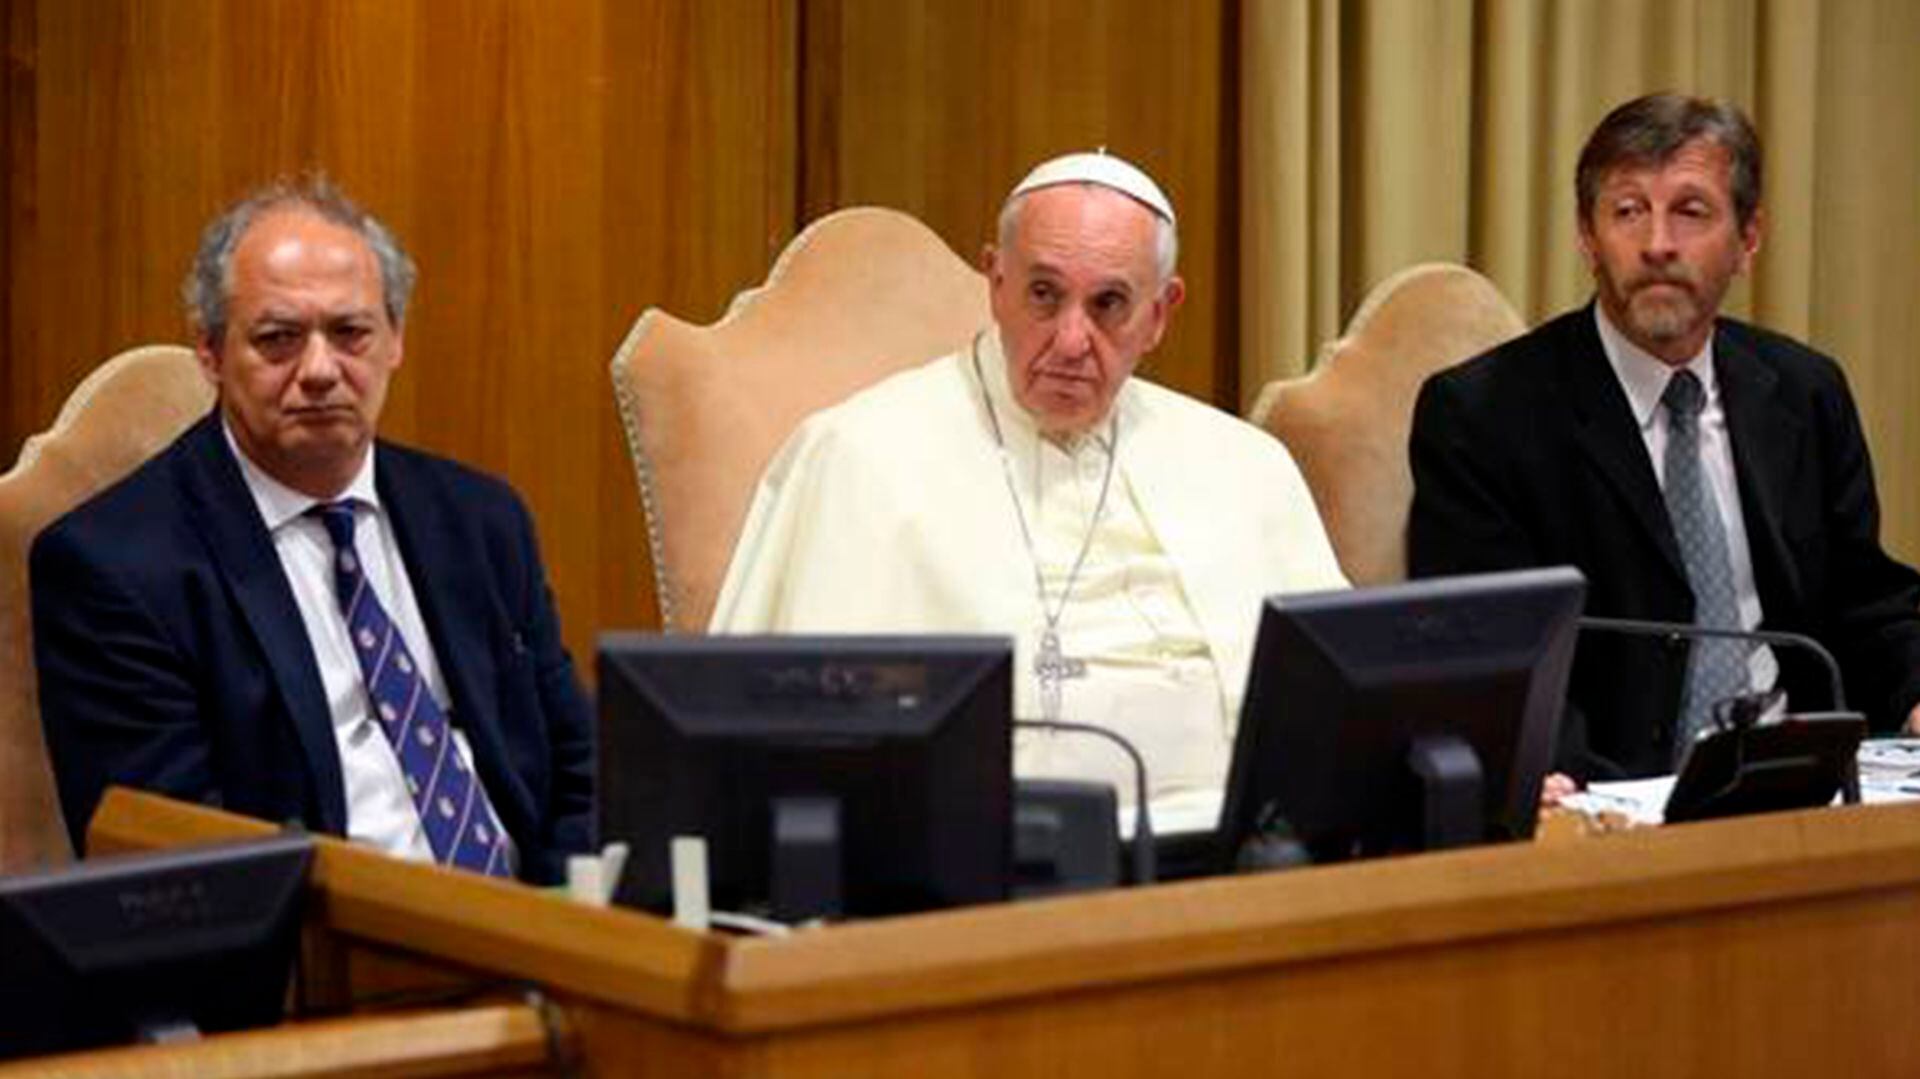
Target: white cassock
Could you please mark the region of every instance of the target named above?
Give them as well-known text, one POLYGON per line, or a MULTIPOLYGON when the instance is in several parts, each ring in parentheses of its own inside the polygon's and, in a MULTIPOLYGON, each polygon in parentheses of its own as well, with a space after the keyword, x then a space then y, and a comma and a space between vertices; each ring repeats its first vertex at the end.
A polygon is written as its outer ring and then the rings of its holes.
MULTIPOLYGON (((1146 758, 1152 798, 1220 788, 1224 778, 1263 596, 1346 586, 1304 480, 1280 441, 1226 413, 1134 377, 1116 397, 1114 420, 1064 446, 1045 437, 1012 397, 997 333, 987 331, 968 349, 894 376, 808 418, 774 457, 759 485, 709 626, 714 633, 991 633, 1016 639, 1015 715, 1038 719, 1041 699, 1034 663, 1047 616, 1057 611, 1063 653, 1086 664, 1086 674, 1063 681, 1061 719, 1103 725, 1130 740, 1146 758), (1112 435, 1119 446, 1106 504, 1095 520, 1112 435), (1030 552, 1009 487, 1008 475, 1033 538, 1030 552), (1035 551, 1047 594, 1044 609, 1035 583, 1035 551), (992 419, 1008 443, 1003 467, 992 419), (1092 528, 1084 566, 1071 571, 1092 528)), ((1098 737, 1022 732, 1016 740, 1016 774, 1106 780, 1132 802, 1133 768, 1121 752, 1098 737)))

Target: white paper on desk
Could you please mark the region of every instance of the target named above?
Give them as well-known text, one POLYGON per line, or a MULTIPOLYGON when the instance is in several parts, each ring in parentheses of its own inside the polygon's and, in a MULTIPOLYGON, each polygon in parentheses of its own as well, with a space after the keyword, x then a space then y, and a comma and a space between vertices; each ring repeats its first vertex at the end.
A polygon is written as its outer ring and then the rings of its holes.
MULTIPOLYGON (((1218 826, 1224 799, 1224 788, 1208 788, 1178 792, 1151 799, 1148 804, 1150 827, 1155 837, 1214 831, 1218 826)), ((1120 806, 1118 813, 1119 834, 1122 840, 1131 839, 1134 829, 1134 811, 1130 804, 1120 806)))
MULTIPOLYGON (((1920 738, 1884 738, 1862 742, 1858 755, 1862 802, 1868 804, 1920 801, 1920 738)), ((1563 800, 1563 805, 1587 813, 1613 812, 1625 814, 1635 823, 1658 824, 1664 821, 1664 808, 1676 778, 1670 775, 1657 778, 1592 784, 1588 790, 1563 800)))
POLYGON ((1861 800, 1863 804, 1883 804, 1920 801, 1920 787, 1910 781, 1905 783, 1892 783, 1869 780, 1863 777, 1861 781, 1861 800))
POLYGON ((1857 756, 1863 780, 1868 777, 1891 779, 1920 779, 1920 738, 1879 738, 1862 742, 1857 756))
POLYGON ((1858 756, 1862 803, 1873 804, 1920 801, 1920 738, 1883 738, 1862 742, 1858 756))
POLYGON ((1656 825, 1664 822, 1664 810, 1677 778, 1673 774, 1643 779, 1593 783, 1585 790, 1562 799, 1561 806, 1594 816, 1604 813, 1624 814, 1633 824, 1656 825))

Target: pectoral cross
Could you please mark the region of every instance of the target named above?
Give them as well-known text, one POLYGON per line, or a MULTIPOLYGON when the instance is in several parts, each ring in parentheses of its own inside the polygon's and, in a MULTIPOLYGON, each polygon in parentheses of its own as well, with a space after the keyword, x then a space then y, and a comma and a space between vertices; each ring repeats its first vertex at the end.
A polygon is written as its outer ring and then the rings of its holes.
POLYGON ((1063 690, 1062 683, 1064 679, 1085 677, 1087 672, 1085 660, 1067 656, 1063 653, 1058 634, 1050 625, 1041 635, 1039 650, 1034 661, 1034 669, 1040 684, 1042 718, 1057 722, 1061 716, 1063 690))

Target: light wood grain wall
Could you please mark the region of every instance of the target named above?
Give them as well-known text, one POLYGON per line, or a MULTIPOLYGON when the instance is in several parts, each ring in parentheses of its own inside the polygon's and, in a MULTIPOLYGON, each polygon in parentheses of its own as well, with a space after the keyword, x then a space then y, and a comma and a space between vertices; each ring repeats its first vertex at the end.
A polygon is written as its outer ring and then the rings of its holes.
POLYGON ((1163 185, 1181 218, 1181 267, 1190 295, 1166 340, 1144 369, 1151 377, 1206 400, 1237 409, 1237 337, 1230 296, 1235 282, 1235 152, 1230 35, 1233 3, 1166 3, 1155 0, 979 0, 901 4, 890 0, 811 0, 804 12, 802 164, 805 208, 811 215, 847 204, 881 203, 908 210, 928 223, 967 259, 977 259, 1005 193, 1033 164, 1059 153, 1105 146, 1141 165, 1163 185))
POLYGON ((296 0, 0 0, 8 66, 0 90, 0 207, 8 292, 0 310, 0 461, 8 461, 94 364, 131 344, 184 338, 177 286, 201 223, 231 198, 279 174, 322 168, 394 226, 420 263, 421 279, 382 433, 505 475, 526 498, 536 518, 570 646, 584 660, 599 630, 657 624, 637 495, 610 397, 605 365, 630 323, 648 305, 704 322, 762 277, 779 249, 805 221, 842 205, 885 204, 918 213, 970 260, 987 238, 1001 194, 1037 159, 1104 143, 1159 177, 1182 213, 1182 267, 1192 295, 1150 369, 1159 380, 1230 407, 1237 397, 1231 291, 1233 168, 1225 2, 987 0, 296 0))
POLYGON ((422 274, 382 432, 506 476, 535 514, 571 649, 586 658, 597 630, 656 622, 636 487, 610 397, 607 361, 646 304, 712 319, 735 290, 760 277, 796 224, 794 0, 594 0, 6 0, 8 152, 4 178, 7 278, 0 452, 9 462, 24 437, 47 424, 68 392, 101 359, 132 344, 185 338, 177 287, 201 223, 226 201, 274 175, 322 168, 392 225, 413 251, 422 274))

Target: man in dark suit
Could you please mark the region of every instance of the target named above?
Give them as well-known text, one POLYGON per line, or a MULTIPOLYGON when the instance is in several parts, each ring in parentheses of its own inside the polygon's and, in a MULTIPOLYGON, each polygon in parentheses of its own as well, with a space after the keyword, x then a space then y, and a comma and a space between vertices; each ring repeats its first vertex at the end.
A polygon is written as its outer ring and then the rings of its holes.
MULTIPOLYGON (((1803 632, 1824 643, 1842 663, 1848 702, 1885 730, 1912 722, 1920 696, 1920 578, 1883 552, 1871 464, 1845 378, 1833 360, 1779 335, 1717 315, 1724 293, 1761 246, 1760 145, 1737 108, 1664 93, 1614 109, 1588 140, 1576 174, 1580 245, 1596 281, 1596 301, 1426 382, 1416 407, 1409 455, 1417 489, 1409 525, 1409 559, 1415 576, 1570 563, 1588 576, 1588 614, 1803 632)), ((1578 780, 1671 772, 1685 743, 1710 727, 1713 707, 1729 696, 1781 687, 1799 709, 1828 708, 1830 691, 1817 662, 1796 650, 1707 645, 1589 633, 1579 643, 1557 761, 1578 780)))
POLYGON ((365 841, 404 856, 544 882, 560 879, 565 855, 591 847, 592 739, 589 713, 564 650, 530 519, 510 488, 491 477, 374 438, 389 379, 402 360, 402 325, 414 267, 388 231, 324 182, 273 188, 239 203, 208 226, 186 288, 201 362, 218 388, 218 407, 144 467, 48 527, 29 558, 42 714, 63 806, 77 845, 106 785, 127 784, 365 841))

